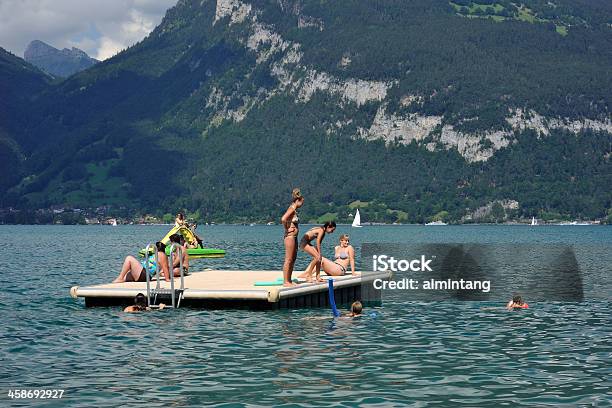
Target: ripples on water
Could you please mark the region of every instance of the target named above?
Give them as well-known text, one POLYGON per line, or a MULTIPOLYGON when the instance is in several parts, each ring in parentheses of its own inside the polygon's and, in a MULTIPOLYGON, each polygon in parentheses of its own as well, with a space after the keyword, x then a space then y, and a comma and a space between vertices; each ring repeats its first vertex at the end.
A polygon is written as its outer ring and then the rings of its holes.
MULTIPOLYGON (((0 227, 2 260, 21 260, 1 263, 0 270, 6 284, 0 299, 3 321, 0 344, 3 367, 0 405, 32 405, 6 399, 8 388, 65 388, 64 400, 48 401, 39 405, 80 407, 146 404, 151 407, 236 403, 268 405, 461 406, 610 406, 612 359, 610 301, 601 300, 578 303, 538 303, 530 310, 508 313, 499 304, 475 302, 409 302, 405 296, 386 296, 383 306, 358 319, 331 319, 327 309, 253 312, 235 310, 215 311, 185 309, 126 315, 118 308, 84 309, 83 302, 70 299, 69 286, 109 281, 117 272, 123 257, 165 233, 165 227, 0 227), (76 240, 80 250, 70 249, 76 240)), ((531 230, 506 227, 463 227, 433 230, 419 227, 371 227, 351 232, 353 244, 365 242, 400 242, 409 240, 462 242, 549 242, 553 237, 559 242, 612 243, 611 228, 587 227, 531 230)), ((280 268, 282 251, 276 227, 217 227, 206 229, 205 240, 213 246, 229 249, 227 259, 199 262, 197 266, 251 269, 280 268)), ((609 283, 609 269, 600 276, 609 283)), ((330 250, 337 236, 325 245, 330 250)), ((301 256, 300 268, 308 261, 301 256)))

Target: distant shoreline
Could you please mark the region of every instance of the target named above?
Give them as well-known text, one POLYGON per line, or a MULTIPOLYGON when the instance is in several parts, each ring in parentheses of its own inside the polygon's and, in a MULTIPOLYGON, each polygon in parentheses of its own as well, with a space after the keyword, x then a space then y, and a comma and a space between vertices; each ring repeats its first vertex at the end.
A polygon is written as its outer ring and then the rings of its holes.
MULTIPOLYGON (((413 223, 366 223, 362 224, 363 227, 374 226, 387 226, 391 227, 408 226, 425 226, 433 228, 438 227, 475 226, 526 226, 535 228, 545 226, 602 226, 611 225, 602 222, 594 221, 586 222, 574 223, 553 222, 549 223, 542 222, 537 225, 532 225, 527 222, 482 223, 450 223, 443 225, 432 225, 413 223)), ((105 223, 8 223, 0 222, 0 226, 9 225, 36 226, 48 226, 52 225, 63 226, 93 226, 114 227, 113 225, 105 223)), ((254 223, 222 223, 198 224, 201 227, 228 226, 280 226, 280 224, 254 223)), ((164 226, 171 227, 175 224, 157 223, 118 223, 118 226, 164 226)), ((351 226, 351 223, 337 223, 338 226, 351 226)), ((319 223, 309 222, 301 225, 316 225, 319 223)))

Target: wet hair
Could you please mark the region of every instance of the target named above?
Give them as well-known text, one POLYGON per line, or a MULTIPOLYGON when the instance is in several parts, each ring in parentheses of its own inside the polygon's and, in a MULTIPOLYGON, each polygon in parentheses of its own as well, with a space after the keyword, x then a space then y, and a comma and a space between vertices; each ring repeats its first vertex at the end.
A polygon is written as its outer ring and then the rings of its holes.
POLYGON ((521 296, 517 294, 513 296, 513 302, 519 304, 523 304, 523 300, 521 296))
POLYGON ((351 311, 354 315, 358 315, 362 313, 363 307, 362 303, 360 301, 356 301, 352 303, 351 307, 351 311))
POLYGON ((138 293, 135 298, 134 301, 135 305, 138 310, 145 310, 147 305, 147 301, 145 295, 142 293, 138 293))
POLYGON ((336 222, 334 221, 327 221, 322 225, 323 229, 326 229, 330 227, 336 228, 336 222))
POLYGON ((176 243, 180 244, 181 236, 181 234, 175 233, 176 234, 172 234, 169 238, 170 242, 175 243, 176 243))
POLYGON ((339 241, 345 240, 349 240, 350 239, 348 234, 343 234, 339 237, 339 241))
POLYGON ((299 188, 294 188, 292 191, 292 201, 294 202, 304 198, 303 197, 299 188))
POLYGON ((165 252, 166 248, 166 246, 163 242, 159 241, 155 243, 155 247, 156 246, 158 252, 165 252))

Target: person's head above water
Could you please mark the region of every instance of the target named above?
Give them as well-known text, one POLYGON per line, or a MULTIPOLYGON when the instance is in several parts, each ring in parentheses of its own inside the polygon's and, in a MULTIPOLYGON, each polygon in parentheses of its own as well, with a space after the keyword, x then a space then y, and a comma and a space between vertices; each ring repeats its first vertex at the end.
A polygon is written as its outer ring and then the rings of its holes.
POLYGON ((134 302, 136 307, 137 306, 138 308, 145 309, 146 307, 146 298, 144 294, 142 293, 138 293, 136 296, 134 302))
POLYGON ((351 314, 354 316, 359 315, 362 313, 363 307, 362 303, 360 301, 356 301, 352 303, 351 308, 351 314))
POLYGON ((304 202, 304 198, 299 188, 294 188, 292 192, 292 200, 293 204, 297 207, 301 207, 304 202))
POLYGON ((505 307, 509 310, 526 309, 530 308, 529 307, 529 306, 523 299, 519 294, 514 294, 512 300, 508 302, 507 306, 505 307))
POLYGON ((335 231, 336 227, 336 222, 334 221, 326 221, 322 226, 326 233, 332 233, 335 231))

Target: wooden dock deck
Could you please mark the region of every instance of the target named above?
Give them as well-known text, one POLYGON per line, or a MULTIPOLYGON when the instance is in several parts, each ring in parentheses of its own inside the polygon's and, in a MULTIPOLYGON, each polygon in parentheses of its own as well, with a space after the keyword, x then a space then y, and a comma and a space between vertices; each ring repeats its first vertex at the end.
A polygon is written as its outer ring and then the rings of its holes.
MULTIPOLYGON (((267 282, 274 281, 283 275, 281 271, 247 271, 225 270, 207 270, 193 273, 184 278, 184 289, 181 307, 259 309, 300 308, 325 307, 329 306, 327 281, 323 283, 301 283, 295 287, 271 286, 255 286, 255 282, 267 282)), ((113 283, 90 286, 75 286, 70 289, 70 293, 73 298, 83 297, 87 307, 101 306, 126 305, 133 304, 134 297, 139 293, 146 294, 146 282, 113 283)), ((347 305, 358 299, 372 305, 380 302, 380 293, 373 289, 372 282, 376 279, 390 279, 390 273, 385 272, 369 273, 354 276, 350 275, 333 277, 335 300, 338 305, 347 305)), ((160 286, 164 289, 170 289, 170 282, 163 281, 160 286)), ((175 288, 180 288, 180 278, 175 278, 175 288)), ((151 288, 155 288, 156 283, 155 279, 151 283, 151 288)), ((325 280, 331 278, 321 274, 325 280)), ((294 272, 295 277, 301 272, 294 272)))

